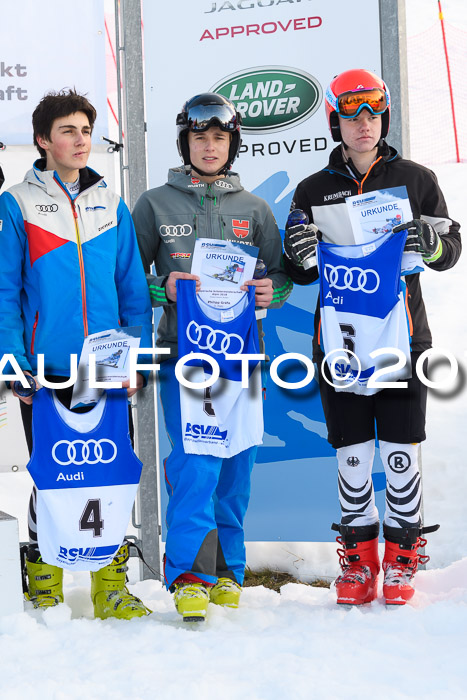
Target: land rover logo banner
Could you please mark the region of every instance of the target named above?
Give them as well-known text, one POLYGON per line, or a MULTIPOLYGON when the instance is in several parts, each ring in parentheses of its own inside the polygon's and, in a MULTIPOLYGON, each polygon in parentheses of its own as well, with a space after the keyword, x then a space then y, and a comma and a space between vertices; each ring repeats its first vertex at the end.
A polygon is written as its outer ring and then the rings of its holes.
POLYGON ((305 121, 316 112, 322 102, 322 89, 317 79, 304 71, 277 66, 267 66, 238 72, 211 87, 212 91, 221 94, 235 104, 242 117, 242 130, 244 134, 257 134, 274 132, 288 129, 305 121))
MULTIPOLYGON (((280 229, 284 228, 297 183, 326 166, 334 144, 329 133, 323 101, 326 87, 335 75, 353 66, 364 66, 381 74, 381 49, 380 4, 374 0, 359 0, 359 13, 348 0, 186 0, 160 3, 143 0, 147 134, 149 187, 158 187, 167 181, 167 168, 181 165, 175 142, 175 118, 186 98, 212 90, 233 101, 243 120, 241 151, 231 170, 240 174, 242 187, 268 201, 280 229), (348 40, 361 34, 361 18, 365 17, 365 42, 348 40)), ((326 439, 326 428, 316 384, 302 390, 284 391, 268 380, 264 409, 265 431, 264 443, 258 450, 249 510, 245 525, 246 540, 330 541, 329 523, 335 518, 335 471, 327 466, 335 457, 326 439), (289 484, 294 483, 293 497, 284 489, 284 473, 289 484)), ((288 351, 310 355, 317 286, 297 287, 282 309, 269 311, 263 322, 267 355, 273 359, 288 351)), ((350 295, 374 299, 378 294, 375 274, 329 270, 332 297, 350 295), (337 289, 344 286, 363 287, 368 293, 337 289)), ((228 220, 231 237, 241 242, 252 238, 243 222, 247 214, 235 211, 228 220)), ((189 332, 194 340, 199 334, 201 344, 220 349, 224 338, 192 325, 189 332)), ((375 486, 377 506, 384 512, 384 470, 377 457, 375 468, 381 478, 375 486)), ((177 250, 177 243, 186 240, 181 231, 169 231, 161 239, 166 250, 177 250)), ((161 462, 170 452, 162 418, 159 433, 161 462)), ((302 381, 303 369, 283 370, 287 381, 302 381)), ((212 186, 226 204, 229 200, 229 191, 216 183, 212 186)), ((165 484, 161 484, 162 511, 167 506, 165 484)), ((186 218, 169 224, 194 224, 186 218)), ((193 443, 200 442, 194 433, 189 436, 193 443)))

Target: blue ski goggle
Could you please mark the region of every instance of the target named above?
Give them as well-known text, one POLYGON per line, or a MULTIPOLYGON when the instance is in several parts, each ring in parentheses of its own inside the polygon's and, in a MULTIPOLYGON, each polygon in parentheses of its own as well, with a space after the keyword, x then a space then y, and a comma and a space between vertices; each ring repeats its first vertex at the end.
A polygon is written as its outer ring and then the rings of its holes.
POLYGON ((390 102, 390 97, 388 92, 381 88, 371 88, 354 91, 348 91, 340 94, 334 101, 335 110, 342 118, 352 118, 358 115, 364 109, 368 109, 372 115, 381 115, 388 109, 390 102))

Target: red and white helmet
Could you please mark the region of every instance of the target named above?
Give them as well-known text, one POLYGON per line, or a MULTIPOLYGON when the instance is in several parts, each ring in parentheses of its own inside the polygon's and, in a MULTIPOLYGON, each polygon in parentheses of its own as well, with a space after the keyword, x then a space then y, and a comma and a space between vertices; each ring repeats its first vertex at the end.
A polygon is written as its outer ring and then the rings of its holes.
POLYGON ((390 116, 390 92, 383 80, 370 71, 363 69, 353 69, 341 73, 332 80, 325 93, 325 106, 328 123, 333 140, 337 142, 342 141, 338 115, 344 118, 351 118, 359 114, 362 109, 367 109, 373 114, 380 114, 382 118, 382 125, 381 138, 385 138, 389 130, 390 116))

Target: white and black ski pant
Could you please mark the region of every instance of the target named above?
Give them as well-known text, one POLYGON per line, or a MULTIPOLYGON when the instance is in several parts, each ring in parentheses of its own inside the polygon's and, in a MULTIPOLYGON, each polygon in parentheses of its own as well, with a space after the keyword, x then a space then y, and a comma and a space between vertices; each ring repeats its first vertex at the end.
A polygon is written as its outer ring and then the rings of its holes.
MULTIPOLYGON (((419 466, 419 444, 405 444, 380 441, 380 454, 386 477, 386 506, 384 518, 384 524, 391 527, 410 528, 420 527, 421 522, 421 501, 422 497, 421 476, 419 466)), ((342 513, 341 525, 365 526, 375 523, 379 518, 375 502, 372 474, 372 469, 375 450, 375 440, 369 441, 337 449, 338 467, 338 485, 339 499, 342 513)))

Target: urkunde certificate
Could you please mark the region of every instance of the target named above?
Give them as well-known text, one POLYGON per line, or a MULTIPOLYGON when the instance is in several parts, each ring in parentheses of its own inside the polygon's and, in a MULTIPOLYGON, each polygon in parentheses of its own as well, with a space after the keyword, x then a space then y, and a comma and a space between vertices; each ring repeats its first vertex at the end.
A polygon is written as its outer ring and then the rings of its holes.
MULTIPOLYGON (((373 242, 384 234, 391 233, 394 227, 411 221, 413 217, 406 186, 399 186, 382 190, 378 190, 351 197, 346 197, 346 204, 349 215, 356 244, 364 244, 368 246, 362 253, 366 255, 374 251, 373 242)), ((401 270, 403 275, 418 272, 422 272, 424 268, 421 254, 411 251, 403 251, 401 270)))
POLYGON ((191 273, 200 277, 201 287, 199 294, 200 299, 210 306, 219 309, 227 309, 238 303, 247 293, 239 288, 246 282, 253 279, 259 248, 253 246, 235 242, 215 239, 205 239, 201 238, 196 240, 192 263, 191 273))
POLYGON ((74 386, 70 408, 80 405, 85 405, 97 402, 104 388, 91 388, 90 383, 90 378, 94 377, 97 381, 106 383, 113 382, 120 383, 129 379, 129 352, 132 347, 139 348, 141 332, 141 326, 135 326, 108 330, 92 334, 86 337, 83 344, 78 367, 78 379, 74 386), (92 366, 90 373, 90 362, 92 366))
POLYGON ((400 186, 382 190, 378 190, 346 198, 346 203, 356 244, 369 243, 382 235, 391 231, 397 225, 411 221, 413 217, 406 187, 400 186))

